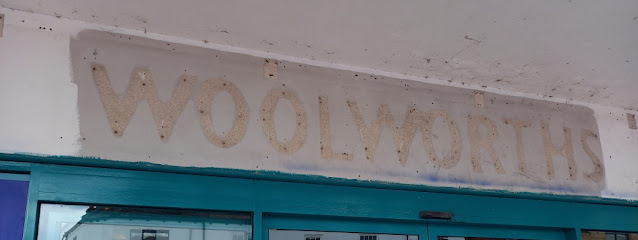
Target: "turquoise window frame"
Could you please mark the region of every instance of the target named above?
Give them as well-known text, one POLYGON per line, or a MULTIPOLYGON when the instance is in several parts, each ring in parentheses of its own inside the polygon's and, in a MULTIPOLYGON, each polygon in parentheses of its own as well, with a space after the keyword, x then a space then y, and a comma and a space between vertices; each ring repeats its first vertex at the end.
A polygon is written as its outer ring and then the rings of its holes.
POLYGON ((477 225, 459 224, 441 223, 439 224, 435 223, 428 226, 428 233, 429 239, 438 239, 438 237, 472 237, 491 238, 514 239, 527 239, 550 240, 554 240, 567 239, 570 233, 563 229, 541 228, 522 227, 502 226, 491 226, 477 225))
POLYGON ((23 181, 28 182, 30 177, 28 174, 24 174, 8 173, 0 172, 0 179, 5 180, 23 181))
POLYGON ((580 229, 631 232, 638 231, 638 202, 594 197, 572 196, 436 187, 330 178, 321 176, 291 174, 279 172, 180 167, 142 163, 122 162, 89 158, 67 157, 47 157, 16 154, 0 154, 0 172, 30 174, 29 197, 25 222, 24 239, 35 239, 39 203, 93 204, 228 211, 253 212, 253 239, 258 240, 266 239, 267 227, 283 228, 271 224, 283 224, 293 216, 307 220, 310 226, 325 226, 327 230, 340 226, 329 221, 343 221, 345 226, 363 230, 382 223, 391 225, 397 234, 413 234, 404 228, 429 225, 452 231, 464 231, 463 225, 481 234, 482 229, 554 231, 564 232, 567 240, 580 240, 580 229), (419 219, 419 211, 437 211, 450 212, 454 215, 452 221, 419 219))
POLYGON ((271 229, 286 230, 303 230, 327 232, 348 232, 380 234, 414 235, 419 236, 419 240, 438 239, 438 237, 471 237, 517 239, 562 240, 567 239, 568 232, 564 229, 524 227, 516 226, 475 225, 442 221, 398 221, 390 219, 372 219, 340 218, 320 216, 290 215, 264 214, 262 232, 263 240, 269 240, 269 232, 271 229))

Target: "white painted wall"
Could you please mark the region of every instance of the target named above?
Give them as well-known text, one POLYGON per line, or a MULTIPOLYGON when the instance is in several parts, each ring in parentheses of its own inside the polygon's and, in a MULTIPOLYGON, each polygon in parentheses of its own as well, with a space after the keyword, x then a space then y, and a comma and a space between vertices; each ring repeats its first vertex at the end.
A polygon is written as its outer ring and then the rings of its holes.
MULTIPOLYGON (((77 88, 72 79, 69 45, 70 39, 83 29, 95 29, 127 34, 216 49, 247 54, 267 58, 272 58, 314 65, 407 79, 412 80, 466 88, 483 89, 479 86, 463 85, 435 79, 417 77, 359 67, 354 67, 232 47, 175 37, 99 25, 1 8, 0 13, 5 14, 4 36, 0 40, 0 151, 10 153, 26 153, 48 155, 76 155, 81 149, 79 142, 80 135, 77 105, 77 88)), ((601 194, 606 197, 629 199, 638 199, 638 147, 638 131, 628 129, 625 114, 627 110, 555 98, 543 99, 584 105, 593 109, 596 113, 605 162, 607 188, 601 194)), ((494 89, 495 93, 539 99, 535 94, 525 94, 494 89)))
POLYGON ((4 37, 0 38, 0 115, 1 134, 0 144, 5 151, 49 154, 60 155, 73 155, 79 148, 76 142, 79 132, 77 112, 77 87, 71 81, 69 50, 69 32, 62 30, 50 31, 49 27, 45 30, 39 28, 38 23, 44 26, 43 22, 37 23, 30 19, 26 19, 24 24, 12 14, 3 9, 2 13, 7 13, 4 31, 4 37))
POLYGON ((328 62, 342 63, 423 77, 427 76, 462 83, 563 98, 635 109, 638 99, 632 90, 637 88, 638 38, 638 0, 616 0, 612 3, 596 0, 546 0, 524 1, 492 0, 473 1, 453 0, 404 1, 368 0, 349 0, 296 1, 282 0, 256 1, 191 0, 178 1, 161 0, 0 0, 3 7, 96 23, 176 36, 277 53, 328 62))

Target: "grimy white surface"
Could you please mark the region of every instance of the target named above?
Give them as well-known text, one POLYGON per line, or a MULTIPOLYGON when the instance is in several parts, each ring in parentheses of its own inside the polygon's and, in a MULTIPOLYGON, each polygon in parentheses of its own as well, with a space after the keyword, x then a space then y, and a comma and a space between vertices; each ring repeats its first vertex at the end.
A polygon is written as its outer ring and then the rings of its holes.
POLYGON ((3 7, 46 14, 52 16, 175 36, 201 42, 205 41, 314 60, 369 68, 414 76, 434 78, 459 84, 467 84, 555 98, 573 99, 578 101, 632 109, 638 107, 638 96, 634 92, 638 87, 638 12, 638 1, 630 0, 601 1, 597 0, 546 0, 524 1, 492 0, 473 1, 453 0, 408 0, 399 2, 382 0, 339 0, 305 1, 273 0, 266 1, 172 0, 0 0, 3 7))
POLYGON ((78 155, 128 161, 145 161, 167 165, 271 170, 339 177, 446 186, 476 186, 499 189, 558 192, 599 195, 604 186, 604 168, 601 160, 602 154, 593 111, 580 106, 492 94, 485 94, 485 106, 475 107, 475 91, 415 82, 362 73, 310 66, 283 61, 276 65, 277 79, 264 77, 265 68, 272 68, 274 60, 183 45, 106 32, 84 31, 71 41, 71 52, 74 80, 78 87, 78 101, 82 149, 78 155))
MULTIPOLYGON (((427 79, 362 68, 296 58, 288 56, 201 42, 182 38, 70 20, 14 10, 0 8, 6 19, 4 37, 0 39, 0 100, 0 109, 4 115, 0 119, 0 152, 80 156, 85 155, 83 135, 78 115, 78 85, 74 82, 71 67, 70 42, 79 32, 89 29, 105 30, 118 34, 125 34, 177 43, 243 53, 259 57, 260 61, 252 63, 256 67, 250 71, 260 71, 258 76, 266 84, 269 80, 264 78, 264 58, 273 58, 300 63, 310 69, 314 69, 318 66, 329 67, 339 70, 352 70, 386 78, 411 79, 403 82, 413 87, 422 86, 416 80, 444 85, 461 86, 431 78, 427 79)), ((628 130, 625 109, 574 101, 593 109, 598 126, 599 135, 603 153, 593 149, 604 162, 604 184, 597 194, 607 197, 638 199, 638 164, 634 157, 638 154, 638 133, 634 130, 628 130)), ((106 137, 117 140, 123 139, 134 131, 143 131, 148 140, 161 143, 153 118, 146 103, 141 103, 122 139, 111 135, 106 137)), ((320 158, 318 125, 319 104, 317 96, 307 96, 299 94, 299 98, 312 98, 309 102, 303 101, 308 117, 308 122, 315 121, 314 126, 308 126, 307 139, 315 142, 313 158, 320 158)), ((197 113, 189 115, 183 112, 168 141, 170 145, 185 132, 179 130, 186 118, 192 118, 193 129, 201 128, 197 113)), ((332 137, 332 147, 336 154, 351 149, 355 160, 366 156, 365 150, 354 151, 355 147, 350 145, 346 148, 343 138, 332 137)), ((251 96, 242 86, 240 90, 250 106, 249 111, 251 118, 256 116, 253 108, 260 108, 267 91, 259 92, 260 96, 251 96)), ((364 110, 363 105, 372 103, 365 99, 356 98, 368 127, 375 118, 377 107, 364 110)), ((160 96, 165 101, 172 94, 179 74, 175 74, 164 81, 173 82, 172 86, 166 87, 158 86, 160 96)), ((387 129, 382 131, 380 148, 394 148, 392 132, 387 129)), ((218 106, 222 102, 230 102, 231 97, 222 92, 213 102, 213 111, 219 111, 232 106, 218 106)), ((405 117, 407 106, 390 107, 396 122, 400 123, 405 117)), ((214 127, 223 133, 233 118, 213 116, 213 121, 221 122, 214 127)), ((285 117, 290 113, 286 101, 282 101, 277 108, 276 118, 285 117)), ((264 134, 261 125, 252 122, 247 125, 247 134, 264 134)), ((556 146, 562 142, 560 126, 553 125, 549 121, 556 146)), ((126 84, 115 88, 122 94, 130 78, 133 67, 121 73, 126 84)), ((293 133, 289 127, 276 125, 277 133, 280 138, 293 133)), ((506 160, 501 156, 506 174, 510 174, 513 166, 505 166, 507 161, 515 160, 506 164, 517 164, 515 154, 506 160)), ((532 95, 486 88, 496 93, 536 98, 532 95)), ((329 98, 332 132, 338 128, 334 119, 332 106, 338 102, 329 98)), ((484 152, 482 159, 487 159, 487 163, 482 165, 484 172, 496 171, 484 152)), ((346 103, 341 103, 339 112, 352 119, 352 114, 346 103)), ((200 131, 202 141, 191 143, 205 145, 209 148, 215 148, 200 131)), ((410 154, 424 150, 421 143, 410 148, 410 154)), ((498 188, 488 184, 467 184, 475 188, 498 188)), ((578 150, 579 132, 573 131, 574 147, 578 150)), ((401 166, 396 152, 382 153, 391 156, 401 166)), ((510 125, 498 125, 499 134, 508 129, 510 125)), ((488 92, 486 96, 487 110, 491 109, 489 103, 490 95, 499 96, 488 92)), ((270 150, 276 152, 267 139, 261 139, 270 150)), ((186 110, 194 110, 193 95, 186 110)), ((560 156, 554 155, 557 164, 566 163, 560 156)), ((459 90, 471 93, 470 107, 474 104, 473 91, 459 90)), ((112 130, 106 119, 102 130, 112 130)), ((243 167, 236 162, 227 162, 234 168, 243 167)), ((155 80, 164 74, 154 74, 157 70, 151 69, 155 80)), ((502 189, 517 191, 522 189, 507 186, 502 189)), ((152 152, 156 149, 138 149, 134 151, 152 152)), ((208 75, 199 76, 200 85, 208 75)), ((547 98, 555 103, 565 99, 547 98)), ((418 130, 414 142, 421 141, 418 130)), ((405 180, 403 176, 395 176, 396 181, 405 180)), ((292 85, 285 84, 294 91, 300 91, 292 85)), ((341 160, 325 160, 329 162, 348 162, 341 160)), ((353 131, 356 135, 357 127, 348 126, 353 131)), ((378 179, 373 171, 369 171, 374 179, 378 179)), ((465 156, 465 165, 472 161, 465 156)), ((347 175, 348 178, 358 178, 358 175, 347 175)), ((104 107, 100 104, 97 110, 104 111, 104 107)), ((467 138, 468 131, 460 131, 467 138)), ((122 149, 111 149, 118 152, 127 151, 122 149)), ((285 79, 285 75, 279 75, 279 80, 285 79)), ((543 152, 534 154, 543 158, 543 152)), ((465 127, 467 123, 461 123, 458 127, 465 127)), ((225 160, 217 158, 215 164, 225 160)), ((188 161, 199 161, 204 158, 199 158, 188 161)), ((375 155, 377 161, 382 155, 375 155)), ((468 140, 464 139, 463 144, 468 144, 468 140)), ((581 180, 583 172, 578 173, 581 180)), ((195 93, 201 87, 195 87, 195 93)), ((134 161, 146 161, 138 158, 134 161)), ((539 123, 534 122, 536 129, 539 123)), ((464 151, 469 149, 464 145, 464 151)))

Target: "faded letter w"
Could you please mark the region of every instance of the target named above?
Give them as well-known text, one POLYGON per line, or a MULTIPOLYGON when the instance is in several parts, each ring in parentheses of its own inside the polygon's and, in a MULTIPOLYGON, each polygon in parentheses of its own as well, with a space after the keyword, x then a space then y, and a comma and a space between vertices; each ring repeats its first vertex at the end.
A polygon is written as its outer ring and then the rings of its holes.
POLYGON ((122 136, 123 132, 127 126, 136 110, 137 105, 141 100, 146 100, 149 105, 159 133, 160 138, 163 142, 167 142, 177 118, 179 117, 190 97, 196 81, 195 77, 186 75, 182 75, 178 80, 177 88, 173 93, 169 101, 165 102, 161 101, 159 97, 152 78, 150 71, 142 69, 135 69, 132 73, 127 91, 126 96, 122 98, 116 95, 112 88, 111 83, 108 77, 104 66, 97 63, 92 63, 93 77, 105 109, 109 121, 115 136, 122 136))

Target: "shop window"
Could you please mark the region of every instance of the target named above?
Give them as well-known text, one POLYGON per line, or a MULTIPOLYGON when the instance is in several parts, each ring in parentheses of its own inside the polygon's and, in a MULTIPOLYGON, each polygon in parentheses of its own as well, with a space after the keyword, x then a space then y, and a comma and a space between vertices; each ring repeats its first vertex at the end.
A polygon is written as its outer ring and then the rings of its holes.
POLYGON ((169 230, 162 230, 142 229, 131 229, 130 232, 130 240, 169 240, 169 230))
POLYGON ((638 240, 638 233, 618 232, 593 231, 585 230, 581 234, 582 240, 638 240))
POLYGON ((76 205, 50 204, 41 204, 39 218, 37 240, 213 240, 252 240, 252 218, 250 214, 245 213, 179 210, 169 209, 76 205))
POLYGON ((246 234, 243 232, 237 232, 233 233, 233 240, 246 240, 246 234))
POLYGON ((269 240, 301 240, 299 239, 307 240, 350 240, 355 239, 364 240, 375 240, 379 239, 384 240, 419 240, 417 235, 386 234, 355 233, 353 232, 336 232, 314 231, 295 230, 291 230, 269 229, 269 240))
POLYGON ((375 235, 361 235, 360 238, 360 240, 377 240, 377 236, 375 235))

